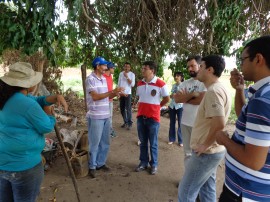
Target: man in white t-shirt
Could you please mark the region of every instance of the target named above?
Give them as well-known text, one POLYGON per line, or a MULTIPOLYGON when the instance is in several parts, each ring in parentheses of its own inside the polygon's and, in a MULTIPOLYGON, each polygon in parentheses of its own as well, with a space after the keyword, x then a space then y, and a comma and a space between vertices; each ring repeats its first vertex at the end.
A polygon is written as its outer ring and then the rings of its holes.
MULTIPOLYGON (((194 202, 199 193, 200 202, 216 202, 216 171, 219 164, 222 160, 224 158, 225 150, 224 146, 217 144, 216 139, 216 133, 223 130, 230 114, 231 104, 231 99, 228 92, 219 80, 219 78, 225 68, 225 60, 219 55, 210 55, 202 58, 201 67, 196 78, 205 84, 207 91, 204 96, 204 97, 199 106, 197 114, 192 131, 190 145, 192 149, 192 155, 189 159, 183 176, 178 187, 178 202, 194 202)), ((233 200, 225 200, 228 201, 235 201, 233 200)))
POLYGON ((179 88, 180 89, 178 93, 177 92, 174 98, 176 103, 183 103, 183 110, 181 122, 181 129, 184 148, 185 158, 185 166, 188 159, 192 154, 192 152, 190 146, 190 140, 192 129, 197 113, 198 108, 201 101, 205 93, 206 89, 203 83, 198 80, 197 78, 197 74, 200 68, 201 58, 200 56, 192 56, 187 59, 187 67, 189 74, 191 78, 182 82, 179 88))

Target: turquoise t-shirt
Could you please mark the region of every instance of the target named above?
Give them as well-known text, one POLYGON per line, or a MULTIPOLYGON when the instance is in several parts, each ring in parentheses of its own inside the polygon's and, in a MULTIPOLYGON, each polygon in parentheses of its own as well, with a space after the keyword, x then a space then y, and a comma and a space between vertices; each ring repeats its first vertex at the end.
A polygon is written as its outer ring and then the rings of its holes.
POLYGON ((41 153, 45 145, 45 139, 44 134, 50 132, 53 128, 56 121, 54 117, 46 114, 41 107, 51 104, 46 101, 46 97, 36 97, 29 95, 26 96, 21 93, 15 93, 5 104, 2 110, 0 110, 0 170, 9 171, 21 171, 29 169, 41 162, 41 153))

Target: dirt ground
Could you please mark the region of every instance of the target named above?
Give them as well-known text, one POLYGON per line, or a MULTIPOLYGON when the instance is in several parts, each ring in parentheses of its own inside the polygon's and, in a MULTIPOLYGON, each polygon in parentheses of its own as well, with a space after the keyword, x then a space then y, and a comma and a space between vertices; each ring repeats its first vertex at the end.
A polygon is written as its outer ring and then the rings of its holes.
MULTIPOLYGON (((146 172, 134 173, 134 168, 139 164, 139 147, 137 143, 136 118, 136 112, 133 113, 133 117, 134 125, 130 131, 121 128, 122 118, 119 111, 114 111, 113 122, 114 129, 117 133, 117 137, 111 139, 111 146, 107 162, 107 166, 111 167, 111 171, 107 173, 102 171, 97 171, 97 177, 93 179, 87 176, 83 178, 77 179, 82 202, 135 202, 177 202, 177 185, 184 172, 183 159, 183 148, 176 144, 170 145, 167 144, 168 140, 169 120, 167 117, 161 117, 161 124, 159 134, 159 161, 158 174, 153 176, 146 172)), ((74 189, 64 158, 60 156, 53 163, 49 170, 45 172, 45 176, 41 188, 41 192, 38 201, 43 202, 51 201, 64 202, 73 202, 77 201, 76 195, 74 189)), ((217 196, 219 196, 221 191, 224 179, 224 165, 223 163, 218 167, 217 182, 217 196)), ((228 125, 226 129, 230 132, 234 130, 234 125, 228 125)), ((82 127, 86 128, 85 124, 82 124, 82 127)))

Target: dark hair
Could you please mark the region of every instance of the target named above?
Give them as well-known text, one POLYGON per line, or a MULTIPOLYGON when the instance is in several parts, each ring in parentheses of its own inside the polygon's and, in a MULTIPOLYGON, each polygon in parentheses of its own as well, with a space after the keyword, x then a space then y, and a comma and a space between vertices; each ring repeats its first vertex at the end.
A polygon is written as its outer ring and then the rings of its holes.
POLYGON ((244 48, 245 50, 247 47, 247 51, 249 55, 249 60, 251 61, 255 58, 256 54, 260 53, 265 59, 267 67, 270 69, 270 35, 266 35, 255 39, 246 44, 244 48))
POLYGON ((154 70, 154 74, 156 74, 157 70, 157 66, 155 62, 153 61, 145 61, 143 64, 143 65, 148 66, 150 66, 148 67, 152 70, 154 70))
POLYGON ((17 92, 21 91, 21 90, 25 88, 15 86, 11 86, 7 84, 0 79, 0 93, 1 91, 0 96, 0 110, 2 110, 5 104, 11 96, 12 96, 17 92))
POLYGON ((127 62, 125 62, 124 65, 126 64, 131 66, 131 63, 127 62))
POLYGON ((225 60, 221 57, 223 56, 217 55, 208 55, 210 56, 203 57, 202 60, 203 61, 205 62, 206 68, 206 69, 210 67, 213 67, 214 71, 214 75, 218 77, 220 77, 222 73, 225 68, 225 60))
POLYGON ((184 80, 184 76, 183 73, 179 71, 180 72, 174 72, 174 76, 173 74, 174 77, 177 75, 181 76, 181 82, 185 81, 184 80))
POLYGON ((197 55, 192 55, 194 56, 189 56, 187 60, 185 61, 188 62, 194 59, 198 64, 200 64, 202 59, 201 56, 197 55))

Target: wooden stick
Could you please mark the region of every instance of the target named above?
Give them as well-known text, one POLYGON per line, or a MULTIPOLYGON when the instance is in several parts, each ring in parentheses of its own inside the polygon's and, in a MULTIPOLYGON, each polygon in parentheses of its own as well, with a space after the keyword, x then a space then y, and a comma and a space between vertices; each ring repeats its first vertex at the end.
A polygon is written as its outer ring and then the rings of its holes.
POLYGON ((57 125, 57 122, 54 127, 56 134, 57 137, 62 151, 66 161, 70 175, 72 179, 76 194, 78 202, 82 201, 80 200, 80 196, 78 187, 76 178, 70 162, 69 159, 69 158, 65 149, 65 147, 63 143, 62 138, 60 134, 59 129, 57 125))

